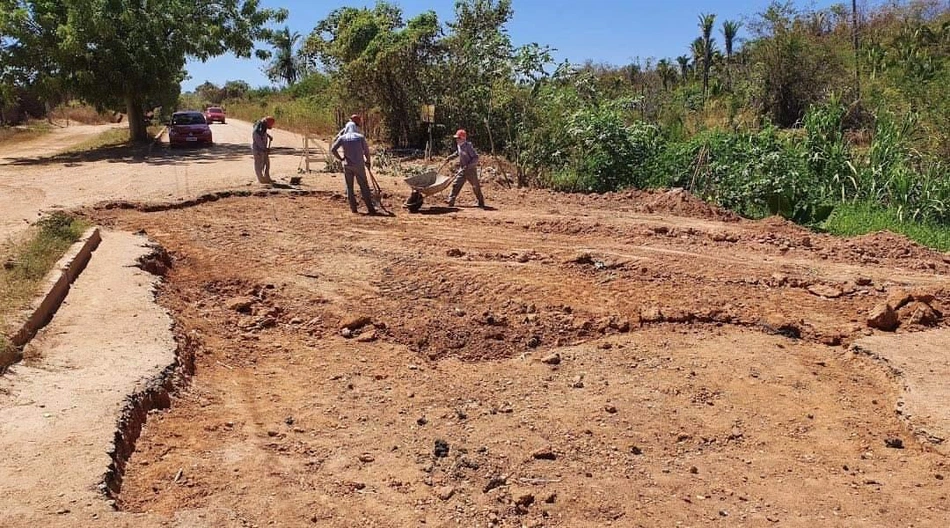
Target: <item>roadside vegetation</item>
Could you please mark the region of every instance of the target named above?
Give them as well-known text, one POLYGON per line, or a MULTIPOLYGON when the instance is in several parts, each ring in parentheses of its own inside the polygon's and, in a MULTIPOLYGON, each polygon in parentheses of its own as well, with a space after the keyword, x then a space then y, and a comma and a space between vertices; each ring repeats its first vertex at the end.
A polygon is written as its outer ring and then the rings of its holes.
POLYGON ((367 114, 369 134, 394 147, 423 149, 428 138, 427 126, 418 119, 421 104, 436 104, 436 151, 448 149, 447 132, 464 127, 481 150, 503 156, 516 167, 518 185, 547 187, 568 192, 608 192, 626 188, 683 187, 702 198, 754 219, 776 214, 811 227, 848 235, 886 228, 938 248, 950 232, 950 11, 944 2, 928 0, 895 3, 861 12, 843 4, 820 10, 798 9, 790 3, 775 3, 741 23, 704 13, 682 23, 696 25, 696 40, 683 43, 683 56, 639 60, 627 65, 553 63, 552 50, 542 44, 513 47, 506 28, 515 11, 507 0, 468 0, 457 3, 454 19, 443 23, 431 11, 406 20, 397 6, 382 1, 373 8, 339 8, 317 24, 310 36, 278 31, 267 72, 280 88, 252 89, 246 85, 205 83, 181 99, 190 108, 222 103, 232 117, 252 120, 271 113, 286 127, 307 133, 333 133, 352 110, 367 114))
MULTIPOLYGON (((0 328, 5 328, 21 310, 27 308, 30 302, 37 294, 43 280, 47 274, 73 243, 79 240, 89 225, 86 221, 62 212, 55 212, 41 219, 26 236, 0 249, 0 319, 0 328)), ((0 334, 0 354, 10 345, 8 339, 0 334)))
MULTIPOLYGON (((864 230, 886 227, 928 244, 933 240, 906 226, 920 225, 944 234, 950 225, 950 7, 942 0, 909 0, 859 10, 855 1, 822 9, 800 8, 791 2, 777 2, 738 21, 700 12, 682 20, 696 31, 677 57, 642 58, 625 65, 554 62, 555 51, 543 43, 514 46, 507 29, 515 13, 513 0, 459 0, 449 21, 430 11, 408 18, 396 4, 382 1, 371 7, 340 7, 318 22, 308 35, 265 26, 282 22, 285 12, 264 10, 244 20, 253 30, 236 43, 240 56, 250 54, 252 41, 264 42, 266 48, 257 50, 275 87, 253 88, 238 79, 220 86, 207 82, 179 97, 176 90, 150 90, 164 102, 178 97, 177 107, 201 109, 211 104, 224 106, 230 117, 251 120, 274 114, 282 127, 310 134, 333 134, 353 111, 364 114, 364 130, 375 140, 399 149, 425 149, 430 127, 420 119, 422 105, 435 105, 434 152, 451 149, 450 132, 464 127, 480 151, 508 159, 518 186, 541 186, 567 192, 605 192, 628 188, 683 187, 704 199, 754 219, 776 214, 816 229, 839 229, 831 218, 877 218, 881 222, 865 223, 864 230)), ((174 51, 189 56, 209 56, 224 50, 222 45, 204 41, 174 51)), ((179 1, 166 0, 184 13, 191 9, 179 1)), ((161 63, 178 73, 183 63, 161 63)), ((858 221, 847 232, 862 231, 858 221)))
POLYGON ((38 138, 43 136, 52 130, 52 126, 45 122, 31 122, 24 125, 16 126, 0 127, 0 145, 10 145, 38 138))

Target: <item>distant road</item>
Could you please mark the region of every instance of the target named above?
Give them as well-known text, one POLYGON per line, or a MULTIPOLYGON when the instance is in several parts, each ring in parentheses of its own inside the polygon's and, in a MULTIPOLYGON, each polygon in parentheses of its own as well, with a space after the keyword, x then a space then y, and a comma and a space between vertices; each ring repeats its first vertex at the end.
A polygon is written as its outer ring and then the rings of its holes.
MULTIPOLYGON (((230 119, 226 124, 212 124, 215 146, 208 148, 170 149, 165 142, 155 147, 146 159, 125 159, 94 154, 84 159, 78 156, 54 157, 65 150, 117 125, 73 126, 57 130, 46 136, 5 149, 0 154, 0 242, 23 230, 43 212, 56 208, 69 208, 111 200, 171 201, 217 190, 236 188, 258 188, 254 175, 250 147, 252 123, 230 119)), ((273 130, 272 178, 286 178, 296 174, 302 142, 300 135, 280 130, 273 130)), ((309 178, 304 183, 315 182, 316 178, 309 178)))

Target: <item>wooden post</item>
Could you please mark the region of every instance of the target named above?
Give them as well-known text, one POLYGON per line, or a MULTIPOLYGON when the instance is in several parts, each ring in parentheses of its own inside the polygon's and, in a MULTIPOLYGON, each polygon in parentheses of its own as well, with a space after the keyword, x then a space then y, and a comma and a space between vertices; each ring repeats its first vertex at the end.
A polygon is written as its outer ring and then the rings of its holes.
POLYGON ((310 174, 309 157, 309 138, 306 134, 303 139, 304 147, 305 169, 305 173, 309 175, 310 174))

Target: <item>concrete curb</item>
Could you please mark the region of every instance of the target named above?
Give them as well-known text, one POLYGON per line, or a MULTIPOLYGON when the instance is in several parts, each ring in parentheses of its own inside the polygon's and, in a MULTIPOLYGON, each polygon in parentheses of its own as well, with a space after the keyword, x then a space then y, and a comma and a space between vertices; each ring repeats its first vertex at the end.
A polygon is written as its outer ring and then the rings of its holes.
MULTIPOLYGON (((98 226, 87 230, 79 240, 65 254, 45 277, 45 293, 31 304, 24 312, 23 323, 10 337, 11 343, 19 349, 31 340, 41 328, 49 322, 60 306, 71 288, 71 284, 76 280, 89 261, 93 252, 102 241, 98 226)), ((0 358, 0 372, 22 358, 18 350, 14 355, 0 358)))

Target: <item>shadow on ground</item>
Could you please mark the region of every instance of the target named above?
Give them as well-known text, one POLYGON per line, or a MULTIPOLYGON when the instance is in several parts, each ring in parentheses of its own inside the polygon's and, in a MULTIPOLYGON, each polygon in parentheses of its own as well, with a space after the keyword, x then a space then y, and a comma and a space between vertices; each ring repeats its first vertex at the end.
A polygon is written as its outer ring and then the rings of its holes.
MULTIPOLYGON (((0 160, 14 166, 37 166, 65 164, 67 166, 74 166, 86 163, 104 161, 115 163, 166 165, 212 163, 249 157, 251 153, 249 146, 225 143, 208 146, 184 147, 172 147, 164 143, 155 143, 147 145, 114 145, 78 152, 69 152, 46 157, 30 158, 0 158, 0 160)), ((272 155, 300 155, 300 148, 272 148, 272 155)))

